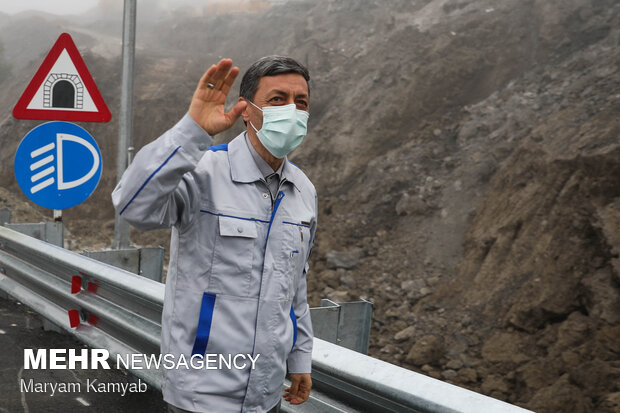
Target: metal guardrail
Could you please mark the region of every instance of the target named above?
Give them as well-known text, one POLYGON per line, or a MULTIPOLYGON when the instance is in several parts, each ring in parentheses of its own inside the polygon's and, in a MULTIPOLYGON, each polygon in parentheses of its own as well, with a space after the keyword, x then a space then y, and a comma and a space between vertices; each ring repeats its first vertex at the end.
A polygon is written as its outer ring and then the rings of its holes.
MULTIPOLYGON (((93 348, 106 348, 114 358, 137 353, 159 353, 161 327, 160 322, 164 296, 164 285, 92 259, 35 239, 0 226, 0 289, 14 297, 93 348), (69 311, 79 318, 79 324, 72 328, 69 323, 69 311)), ((525 413, 530 411, 428 377, 370 357, 337 345, 315 338, 313 356, 313 381, 317 390, 313 392, 309 401, 299 406, 282 405, 284 412, 408 412, 431 413, 525 413)), ((159 370, 132 370, 133 374, 157 389, 161 387, 162 376, 159 370)))
MULTIPOLYGON (((93 348, 106 348, 115 359, 117 354, 124 356, 136 353, 159 353, 161 329, 160 324, 164 293, 164 285, 36 239, 4 227, 0 227, 0 289, 17 299, 93 348), (69 310, 79 317, 80 323, 75 327, 70 327, 69 310)), ((134 370, 134 374, 156 388, 161 388, 161 373, 156 370, 134 370)))

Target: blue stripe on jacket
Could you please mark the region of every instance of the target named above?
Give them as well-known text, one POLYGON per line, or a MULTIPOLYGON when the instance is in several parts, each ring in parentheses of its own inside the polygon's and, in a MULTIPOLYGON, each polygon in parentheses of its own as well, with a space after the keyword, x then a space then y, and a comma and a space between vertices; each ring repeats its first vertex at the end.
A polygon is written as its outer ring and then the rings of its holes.
POLYGON ((203 295, 195 341, 192 352, 192 355, 204 355, 208 344, 216 296, 214 293, 205 292, 203 295))
POLYGON ((297 337, 297 324, 296 315, 295 315, 293 306, 291 304, 290 316, 291 320, 292 320, 294 332, 293 333, 293 344, 291 348, 291 352, 294 347, 296 343, 297 337))

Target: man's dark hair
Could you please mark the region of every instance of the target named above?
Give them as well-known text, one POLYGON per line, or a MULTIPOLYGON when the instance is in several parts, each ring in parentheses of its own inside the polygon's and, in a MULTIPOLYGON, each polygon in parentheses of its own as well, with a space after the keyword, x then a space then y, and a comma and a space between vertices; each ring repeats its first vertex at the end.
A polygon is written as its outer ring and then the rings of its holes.
POLYGON ((253 63, 245 73, 241 82, 239 96, 249 101, 253 101, 256 92, 258 88, 260 78, 264 76, 273 76, 281 74, 294 73, 302 75, 308 84, 308 94, 310 89, 309 82, 310 79, 308 69, 290 57, 274 55, 264 57, 253 63))

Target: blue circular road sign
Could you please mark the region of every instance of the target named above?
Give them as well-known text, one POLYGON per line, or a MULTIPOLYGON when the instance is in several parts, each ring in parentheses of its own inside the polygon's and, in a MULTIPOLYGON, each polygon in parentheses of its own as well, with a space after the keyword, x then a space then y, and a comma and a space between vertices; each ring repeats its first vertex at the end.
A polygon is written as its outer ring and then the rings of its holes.
POLYGON ((84 129, 77 125, 67 122, 53 121, 41 125, 33 129, 24 137, 19 146, 15 157, 14 168, 17 181, 21 189, 30 200, 43 207, 53 209, 68 209, 81 203, 90 196, 98 184, 101 176, 102 166, 102 160, 99 148, 92 136, 84 129))

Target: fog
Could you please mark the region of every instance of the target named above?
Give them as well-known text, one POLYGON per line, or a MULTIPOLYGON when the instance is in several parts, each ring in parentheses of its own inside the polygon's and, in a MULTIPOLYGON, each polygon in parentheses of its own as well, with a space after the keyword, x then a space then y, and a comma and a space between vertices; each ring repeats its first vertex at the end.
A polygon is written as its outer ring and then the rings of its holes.
POLYGON ((21 0, 19 1, 6 1, 0 2, 0 12, 11 14, 14 14, 25 11, 38 11, 61 15, 79 14, 87 11, 97 6, 98 0, 57 0, 53 1, 45 0, 21 0))
MULTIPOLYGON (((124 0, 56 0, 52 1, 46 0, 21 0, 19 1, 4 1, 0 2, 0 12, 10 14, 14 14, 27 11, 35 11, 49 13, 59 15, 77 15, 89 12, 107 12, 122 9, 124 0)), ((181 8, 200 10, 209 3, 218 3, 224 0, 138 0, 138 8, 144 7, 151 11, 155 10, 160 11, 172 11, 181 8)))

